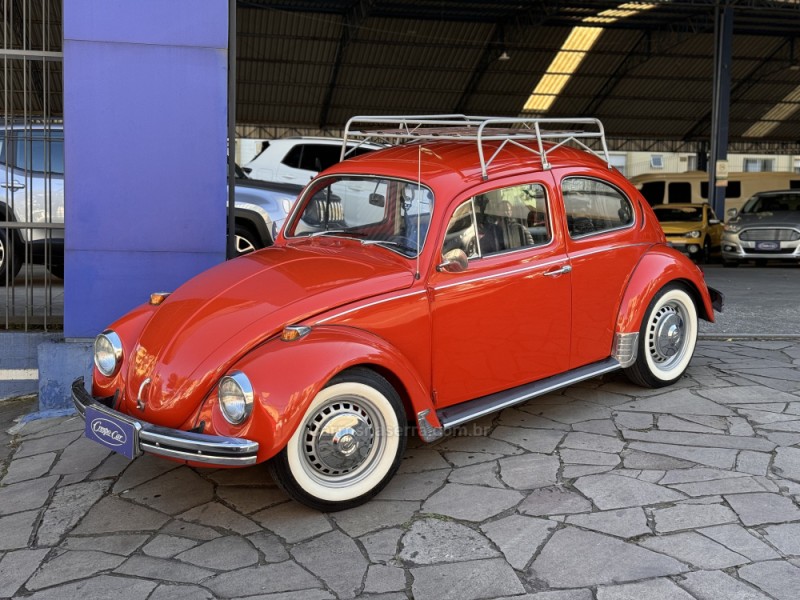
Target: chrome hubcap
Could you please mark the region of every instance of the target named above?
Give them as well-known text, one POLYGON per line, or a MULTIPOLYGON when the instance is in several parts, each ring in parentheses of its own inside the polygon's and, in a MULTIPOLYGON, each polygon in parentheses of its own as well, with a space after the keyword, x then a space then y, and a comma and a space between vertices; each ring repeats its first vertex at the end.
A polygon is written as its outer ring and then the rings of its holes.
POLYGON ((360 467, 368 460, 374 447, 375 433, 372 416, 355 402, 337 401, 322 407, 307 423, 304 450, 309 466, 315 471, 324 476, 337 476, 351 473, 360 467))
POLYGON ((679 359, 684 346, 685 336, 685 328, 684 317, 674 305, 665 305, 655 314, 651 322, 649 341, 649 351, 654 361, 658 363, 668 363, 679 359))

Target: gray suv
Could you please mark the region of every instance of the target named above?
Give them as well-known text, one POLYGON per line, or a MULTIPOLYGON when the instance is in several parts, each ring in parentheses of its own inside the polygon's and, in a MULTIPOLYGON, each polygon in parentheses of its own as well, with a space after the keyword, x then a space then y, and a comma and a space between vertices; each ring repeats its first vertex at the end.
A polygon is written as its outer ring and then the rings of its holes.
POLYGON ((756 193, 744 204, 741 210, 731 209, 728 213, 729 219, 725 226, 722 242, 723 265, 735 267, 743 261, 753 260, 758 264, 764 264, 769 260, 776 260, 800 262, 800 189, 756 193))

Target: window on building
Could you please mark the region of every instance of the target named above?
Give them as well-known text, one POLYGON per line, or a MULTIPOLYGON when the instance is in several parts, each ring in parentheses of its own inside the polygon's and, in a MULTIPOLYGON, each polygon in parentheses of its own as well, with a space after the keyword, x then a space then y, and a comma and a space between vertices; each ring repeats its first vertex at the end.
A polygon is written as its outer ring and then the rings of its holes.
POLYGON ((744 158, 744 172, 769 172, 774 171, 774 159, 764 158, 744 158))
POLYGON ((659 154, 653 154, 650 158, 651 168, 660 169, 664 167, 663 155, 659 154))

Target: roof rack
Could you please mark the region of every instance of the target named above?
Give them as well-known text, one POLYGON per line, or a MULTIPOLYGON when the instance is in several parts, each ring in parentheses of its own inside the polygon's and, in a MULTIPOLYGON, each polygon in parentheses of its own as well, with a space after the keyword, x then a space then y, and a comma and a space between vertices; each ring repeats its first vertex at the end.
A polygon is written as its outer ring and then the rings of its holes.
POLYGON ((390 116, 353 116, 346 124, 343 136, 342 159, 344 159, 348 140, 361 139, 360 144, 371 142, 378 143, 399 144, 411 141, 434 140, 476 141, 483 179, 488 179, 488 169, 492 162, 509 143, 540 156, 543 169, 550 169, 548 154, 565 144, 572 142, 603 159, 612 169, 603 124, 596 118, 516 118, 473 116, 458 114, 390 116), (500 140, 501 144, 488 158, 484 152, 484 142, 500 140), (599 140, 602 150, 592 149, 582 140, 599 140), (544 140, 555 143, 549 147, 544 146, 544 140), (560 127, 554 130, 547 130, 542 127, 560 127), (574 129, 575 126, 586 126, 588 129, 574 129))

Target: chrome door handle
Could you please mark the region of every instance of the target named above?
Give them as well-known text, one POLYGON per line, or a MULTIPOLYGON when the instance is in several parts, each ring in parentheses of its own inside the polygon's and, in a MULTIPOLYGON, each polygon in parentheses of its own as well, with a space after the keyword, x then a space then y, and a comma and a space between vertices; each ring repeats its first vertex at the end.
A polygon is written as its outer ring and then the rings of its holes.
POLYGON ((544 276, 552 277, 571 272, 572 268, 570 265, 565 265, 560 268, 550 271, 544 273, 544 276))

